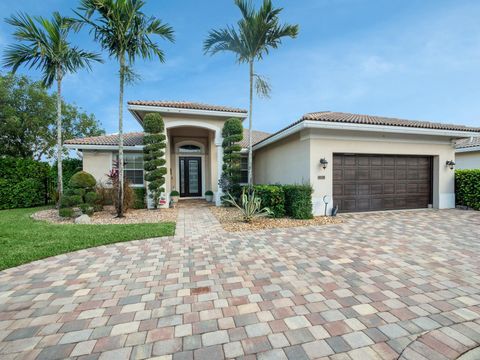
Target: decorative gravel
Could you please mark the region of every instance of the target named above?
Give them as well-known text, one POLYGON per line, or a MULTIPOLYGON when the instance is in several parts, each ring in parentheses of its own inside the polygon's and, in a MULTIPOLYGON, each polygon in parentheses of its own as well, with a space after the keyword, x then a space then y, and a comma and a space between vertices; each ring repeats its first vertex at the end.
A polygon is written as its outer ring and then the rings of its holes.
POLYGON ((237 208, 223 207, 211 207, 210 209, 221 224, 224 230, 231 232, 235 232, 257 230, 275 228, 284 228, 304 226, 314 226, 343 223, 341 219, 333 217, 318 216, 308 220, 301 220, 289 218, 257 218, 251 223, 247 223, 243 222, 241 213, 237 208))
MULTIPOLYGON (((170 208, 166 209, 149 210, 145 209, 131 209, 126 212, 124 218, 116 218, 115 215, 116 215, 114 207, 108 205, 103 211, 94 213, 91 217, 91 224, 96 224, 100 225, 107 224, 125 224, 146 223, 175 222, 177 217, 177 209, 170 208)), ((58 215, 58 210, 54 209, 49 209, 36 212, 31 217, 36 220, 40 220, 60 224, 69 224, 74 223, 74 219, 67 219, 63 218, 58 215)))

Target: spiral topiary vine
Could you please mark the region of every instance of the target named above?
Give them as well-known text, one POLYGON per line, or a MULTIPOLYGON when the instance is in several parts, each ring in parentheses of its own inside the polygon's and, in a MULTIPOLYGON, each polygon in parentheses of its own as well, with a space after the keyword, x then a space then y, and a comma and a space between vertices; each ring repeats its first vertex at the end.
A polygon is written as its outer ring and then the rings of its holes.
POLYGON ((167 170, 165 166, 166 162, 165 157, 164 159, 166 143, 165 144, 166 137, 164 133, 164 124, 162 116, 156 113, 148 113, 144 119, 144 128, 145 132, 144 141, 144 161, 145 179, 148 183, 148 188, 150 192, 150 196, 154 201, 154 207, 157 208, 161 195, 165 190, 164 186, 165 182, 165 177, 167 170))
POLYGON ((225 121, 222 131, 223 141, 222 145, 223 149, 223 160, 222 175, 220 180, 222 189, 225 193, 231 193, 236 186, 237 188, 241 178, 241 157, 240 152, 242 148, 239 143, 243 138, 243 126, 241 120, 237 118, 231 118, 225 121))

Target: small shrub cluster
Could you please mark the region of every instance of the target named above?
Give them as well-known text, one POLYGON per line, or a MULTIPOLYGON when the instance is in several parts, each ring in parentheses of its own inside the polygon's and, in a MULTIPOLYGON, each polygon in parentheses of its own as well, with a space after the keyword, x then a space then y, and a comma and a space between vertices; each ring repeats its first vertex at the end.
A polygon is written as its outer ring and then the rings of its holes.
POLYGON ((103 208, 100 202, 101 198, 96 191, 96 180, 92 175, 83 171, 81 171, 74 174, 71 178, 68 184, 68 188, 61 200, 59 215, 63 217, 72 217, 75 213, 74 208, 79 208, 83 214, 93 215, 94 211, 99 211, 103 208))
MULTIPOLYGON (((254 185, 253 187, 256 197, 260 198, 261 202, 261 206, 269 208, 273 217, 278 218, 286 216, 296 219, 309 219, 313 218, 313 208, 311 196, 313 191, 312 187, 309 185, 254 185)), ((240 198, 242 189, 240 189, 240 194, 236 192, 230 193, 237 202, 240 198)))
POLYGON ((255 195, 261 199, 261 203, 263 207, 268 207, 271 212, 273 217, 278 218, 284 217, 286 213, 285 208, 285 194, 283 186, 275 185, 254 185, 255 195))
POLYGON ((480 169, 475 169, 471 170, 455 170, 455 185, 456 201, 457 205, 467 206, 471 208, 476 210, 480 210, 480 169))
POLYGON ((309 185, 284 185, 283 188, 285 196, 285 210, 287 215, 293 218, 298 219, 309 219, 313 218, 313 209, 312 198, 311 198, 313 191, 312 187, 309 185))
POLYGON ((134 198, 132 207, 135 209, 142 209, 146 208, 146 200, 145 202, 146 196, 146 192, 144 188, 134 188, 133 191, 133 198, 134 198))
POLYGON ((44 205, 49 201, 48 189, 50 166, 46 163, 24 158, 0 157, 0 210, 7 209, 29 207, 44 205))

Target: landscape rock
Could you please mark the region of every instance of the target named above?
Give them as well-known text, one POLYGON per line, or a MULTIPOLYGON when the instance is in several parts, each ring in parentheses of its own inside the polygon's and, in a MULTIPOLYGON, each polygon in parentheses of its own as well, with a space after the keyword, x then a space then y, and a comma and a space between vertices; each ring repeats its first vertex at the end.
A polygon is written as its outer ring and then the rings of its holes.
POLYGON ((89 216, 85 214, 81 215, 74 220, 75 224, 91 224, 91 220, 89 216))

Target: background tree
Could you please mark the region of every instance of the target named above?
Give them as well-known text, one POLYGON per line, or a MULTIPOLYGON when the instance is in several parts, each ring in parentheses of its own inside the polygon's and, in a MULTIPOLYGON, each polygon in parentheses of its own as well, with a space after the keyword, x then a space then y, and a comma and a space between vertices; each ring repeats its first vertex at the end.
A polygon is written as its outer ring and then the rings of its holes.
POLYGON ((164 187, 165 181, 165 176, 167 172, 165 165, 165 152, 166 142, 165 144, 166 137, 164 133, 164 124, 163 119, 159 113, 149 113, 144 118, 144 128, 145 132, 144 141, 144 159, 145 179, 148 183, 148 188, 150 192, 150 196, 153 200, 155 209, 157 208, 161 194, 166 191, 164 187))
POLYGON ((137 0, 82 0, 79 10, 76 14, 79 18, 79 24, 87 24, 90 28, 94 38, 108 54, 119 62, 119 75, 120 79, 119 88, 119 176, 120 183, 119 200, 120 206, 117 213, 117 217, 123 217, 123 187, 124 179, 123 134, 123 107, 124 83, 135 78, 132 67, 137 57, 149 59, 156 56, 162 64, 165 60, 164 53, 151 38, 154 34, 173 43, 174 39, 173 29, 154 17, 150 17, 141 12, 145 1, 137 0))
POLYGON ((71 27, 71 23, 69 19, 62 16, 56 11, 51 20, 40 17, 33 18, 26 14, 20 13, 7 19, 6 22, 15 27, 13 35, 17 43, 7 47, 4 58, 4 65, 11 68, 14 73, 21 65, 42 70, 44 85, 50 87, 56 80, 57 86, 57 136, 58 190, 60 200, 63 192, 62 171, 62 109, 61 86, 64 76, 68 73, 73 73, 82 68, 90 69, 92 61, 102 61, 97 54, 85 51, 71 45, 67 40, 71 27))
POLYGON ((221 52, 227 51, 235 53, 237 63, 247 63, 249 66, 249 142, 248 165, 248 182, 250 187, 253 183, 252 154, 252 131, 253 87, 256 87, 257 94, 268 97, 270 92, 270 87, 267 81, 254 72, 254 65, 255 61, 262 60, 264 56, 268 55, 271 49, 276 49, 281 44, 282 38, 287 37, 295 38, 298 34, 299 29, 298 25, 280 25, 278 17, 283 8, 273 8, 271 0, 264 0, 262 5, 258 11, 255 10, 251 1, 245 0, 233 0, 241 12, 242 17, 237 24, 237 29, 231 26, 222 29, 210 31, 208 36, 204 43, 204 52, 212 55, 221 52))
MULTIPOLYGON (((48 93, 47 89, 39 82, 35 82, 24 76, 9 75, 0 76, 0 156, 10 156, 26 158, 32 158, 36 160, 45 159, 53 159, 57 142, 56 115, 56 95, 48 93)), ((74 105, 62 102, 62 138, 67 139, 101 135, 105 133, 94 115, 86 114, 74 105)), ((68 151, 64 150, 64 156, 68 151)))
POLYGON ((222 186, 222 190, 226 193, 232 193, 235 186, 238 187, 241 177, 241 156, 240 152, 242 148, 239 142, 243 140, 243 128, 242 121, 237 118, 230 118, 225 121, 222 131, 223 141, 222 145, 223 149, 223 162, 222 173, 220 181, 220 185, 222 186))

